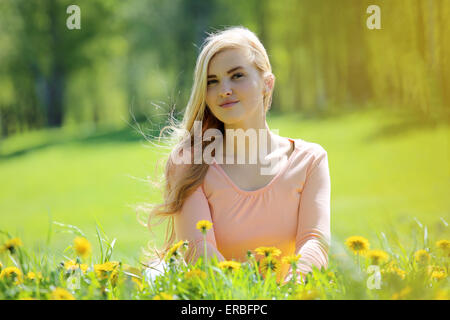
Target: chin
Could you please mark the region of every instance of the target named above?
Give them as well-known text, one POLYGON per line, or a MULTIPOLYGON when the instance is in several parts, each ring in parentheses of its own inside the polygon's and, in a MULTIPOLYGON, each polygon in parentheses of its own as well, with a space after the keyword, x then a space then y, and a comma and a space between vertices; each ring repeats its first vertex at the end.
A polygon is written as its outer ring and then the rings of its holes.
POLYGON ((245 117, 240 116, 223 116, 225 117, 220 117, 222 118, 218 120, 222 121, 225 125, 231 125, 242 121, 245 117))

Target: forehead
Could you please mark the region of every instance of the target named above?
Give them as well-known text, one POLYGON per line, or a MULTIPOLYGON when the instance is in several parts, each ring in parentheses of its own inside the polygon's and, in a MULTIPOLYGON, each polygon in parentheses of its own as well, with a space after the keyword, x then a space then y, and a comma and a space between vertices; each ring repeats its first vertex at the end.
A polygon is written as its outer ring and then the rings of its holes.
POLYGON ((254 68, 248 57, 247 51, 241 48, 227 49, 216 54, 210 61, 208 67, 208 75, 226 74, 227 71, 234 67, 241 66, 247 69, 254 68))

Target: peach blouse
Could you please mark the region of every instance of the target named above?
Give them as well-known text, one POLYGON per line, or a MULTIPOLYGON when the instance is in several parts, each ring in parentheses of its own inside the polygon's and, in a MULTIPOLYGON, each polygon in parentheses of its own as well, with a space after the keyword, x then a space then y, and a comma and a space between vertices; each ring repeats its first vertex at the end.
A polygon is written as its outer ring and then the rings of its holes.
MULTIPOLYGON (((186 200, 179 214, 175 215, 174 226, 177 240, 190 240, 190 248, 186 254, 186 260, 194 261, 205 252, 202 233, 196 229, 196 223, 200 220, 212 221, 213 226, 207 233, 206 241, 208 258, 216 255, 219 261, 232 260, 243 262, 247 261, 247 251, 262 246, 274 246, 282 251, 281 258, 286 255, 301 254, 296 277, 312 271, 311 265, 327 268, 328 262, 328 251, 330 243, 330 179, 327 152, 318 144, 298 139, 288 139, 294 143, 294 150, 284 165, 267 185, 255 191, 245 191, 238 187, 215 160, 211 164, 201 185, 186 200)), ((282 265, 278 279, 284 279, 285 284, 292 276, 292 271, 289 265, 282 265)), ((258 254, 257 261, 261 258, 258 254)))

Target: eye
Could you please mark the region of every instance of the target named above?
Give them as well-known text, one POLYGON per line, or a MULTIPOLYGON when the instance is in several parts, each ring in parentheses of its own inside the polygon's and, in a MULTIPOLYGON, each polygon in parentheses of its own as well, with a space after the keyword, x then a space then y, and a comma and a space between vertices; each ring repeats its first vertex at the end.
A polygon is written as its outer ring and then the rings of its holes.
POLYGON ((241 73, 237 73, 233 75, 233 78, 239 78, 245 76, 241 73))
POLYGON ((216 80, 208 80, 207 82, 207 86, 208 85, 212 84, 218 81, 216 80))

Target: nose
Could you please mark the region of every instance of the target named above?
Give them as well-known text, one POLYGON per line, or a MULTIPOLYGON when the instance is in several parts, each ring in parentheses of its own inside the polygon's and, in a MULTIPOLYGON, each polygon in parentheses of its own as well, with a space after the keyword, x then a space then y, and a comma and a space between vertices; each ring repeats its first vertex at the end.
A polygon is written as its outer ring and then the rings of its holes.
POLYGON ((232 95, 232 91, 230 87, 226 85, 222 87, 221 90, 220 96, 223 98, 227 97, 232 95))
POLYGON ((228 91, 223 93, 222 92, 221 97, 224 98, 230 96, 231 96, 232 92, 231 94, 231 90, 228 91))

